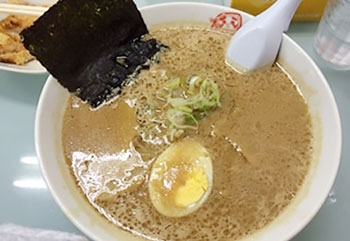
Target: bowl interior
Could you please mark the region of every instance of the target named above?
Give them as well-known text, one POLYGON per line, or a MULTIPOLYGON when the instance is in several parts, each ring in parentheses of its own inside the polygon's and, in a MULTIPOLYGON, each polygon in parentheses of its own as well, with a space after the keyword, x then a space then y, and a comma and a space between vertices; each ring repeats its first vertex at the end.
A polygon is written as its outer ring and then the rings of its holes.
MULTIPOLYGON (((265 228, 248 238, 253 240, 288 240, 300 231, 315 215, 325 200, 335 179, 340 160, 341 138, 341 129, 339 115, 335 101, 327 82, 318 68, 300 47, 288 37, 284 36, 278 61, 294 79, 309 105, 314 127, 315 145, 315 153, 310 172, 304 184, 293 202, 281 215, 265 228)), ((64 107, 69 94, 64 90, 51 75, 47 81, 40 97, 36 118, 35 135, 36 148, 43 174, 50 190, 56 201, 65 213, 75 225, 94 240, 139 240, 134 236, 111 225, 90 206, 78 189, 65 163, 61 146, 61 126, 64 107)), ((222 12, 237 12, 242 18, 243 24, 249 20, 251 16, 240 11, 221 6, 195 3, 170 3, 141 8, 141 13, 148 27, 169 22, 200 22, 207 23, 209 27, 212 19, 222 12)))

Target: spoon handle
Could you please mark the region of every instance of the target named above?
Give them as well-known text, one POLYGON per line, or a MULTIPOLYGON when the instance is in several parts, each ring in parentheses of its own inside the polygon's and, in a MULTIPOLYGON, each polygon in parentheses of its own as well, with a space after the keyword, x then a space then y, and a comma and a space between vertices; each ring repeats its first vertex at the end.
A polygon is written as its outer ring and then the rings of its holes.
POLYGON ((271 66, 275 60, 281 43, 283 32, 287 31, 294 14, 302 0, 279 0, 268 9, 243 25, 232 38, 227 53, 227 63, 239 72, 244 73, 249 72, 264 67, 271 66))
POLYGON ((287 31, 289 27, 291 21, 302 0, 277 0, 275 4, 274 4, 269 8, 265 11, 257 16, 257 19, 263 19, 266 21, 270 20, 275 22, 281 26, 283 32, 287 31))

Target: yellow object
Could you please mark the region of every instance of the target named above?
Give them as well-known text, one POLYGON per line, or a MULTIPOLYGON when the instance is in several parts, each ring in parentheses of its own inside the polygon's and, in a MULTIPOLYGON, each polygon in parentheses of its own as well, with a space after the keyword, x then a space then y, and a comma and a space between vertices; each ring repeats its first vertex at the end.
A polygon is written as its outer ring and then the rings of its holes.
POLYGON ((175 198, 175 202, 177 206, 182 207, 187 207, 192 205, 198 202, 203 196, 207 190, 208 188, 208 179, 205 173, 201 168, 200 170, 193 172, 190 177, 186 180, 185 184, 179 187, 176 194, 175 198))
MULTIPOLYGON (((300 5, 293 19, 293 20, 298 21, 319 21, 321 18, 325 7, 327 3, 327 0, 303 0, 300 5)), ((231 6, 236 9, 249 13, 253 15, 257 15, 265 10, 275 2, 275 0, 232 0, 231 6)))
POLYGON ((150 198, 155 209, 164 216, 173 217, 181 217, 189 214, 195 211, 203 204, 210 194, 213 183, 213 173, 212 162, 208 152, 201 144, 189 138, 187 138, 171 145, 161 153, 153 164, 148 184, 149 190, 150 198))

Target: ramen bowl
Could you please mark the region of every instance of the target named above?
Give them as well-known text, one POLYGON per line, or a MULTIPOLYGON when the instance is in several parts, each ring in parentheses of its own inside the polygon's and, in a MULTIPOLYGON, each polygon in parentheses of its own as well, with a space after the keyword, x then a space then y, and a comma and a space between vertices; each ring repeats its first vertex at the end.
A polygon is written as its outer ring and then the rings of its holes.
MULTIPOLYGON (((314 138, 314 151, 309 171, 302 186, 291 203, 281 214, 265 227, 244 239, 245 240, 289 240, 299 232, 309 223, 319 210, 326 199, 335 179, 339 167, 341 150, 341 127, 338 109, 329 85, 319 69, 308 55, 292 40, 284 34, 278 60, 279 64, 289 73, 308 103, 312 121, 314 138)), ((51 75, 47 81, 41 94, 36 115, 35 130, 35 144, 42 171, 48 187, 56 201, 68 218, 83 232, 94 240, 140 240, 137 236, 118 228, 109 222, 92 207, 81 193, 64 159, 61 140, 61 133, 63 113, 69 94, 67 90, 60 86, 51 75)), ((170 3, 145 7, 140 10, 148 27, 169 22, 194 22, 206 24, 211 28, 228 31, 234 31, 253 17, 243 12, 222 6, 194 3, 170 3)))

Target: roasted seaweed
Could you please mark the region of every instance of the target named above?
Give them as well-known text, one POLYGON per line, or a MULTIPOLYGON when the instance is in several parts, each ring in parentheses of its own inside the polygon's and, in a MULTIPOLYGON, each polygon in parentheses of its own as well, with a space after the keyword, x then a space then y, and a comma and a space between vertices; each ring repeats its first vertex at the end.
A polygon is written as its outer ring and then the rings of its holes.
POLYGON ((149 33, 140 13, 132 0, 60 0, 39 18, 32 26, 21 33, 23 44, 59 82, 71 92, 75 93, 95 107, 99 105, 116 92, 120 92, 128 80, 128 76, 148 66, 152 58, 163 46, 154 39, 145 40, 143 36, 149 33))

